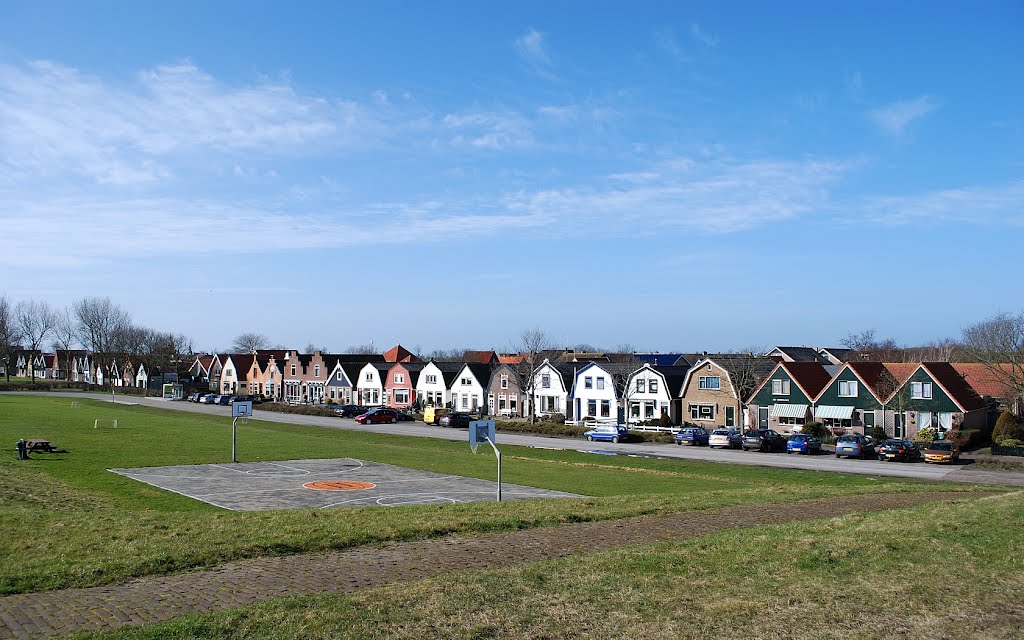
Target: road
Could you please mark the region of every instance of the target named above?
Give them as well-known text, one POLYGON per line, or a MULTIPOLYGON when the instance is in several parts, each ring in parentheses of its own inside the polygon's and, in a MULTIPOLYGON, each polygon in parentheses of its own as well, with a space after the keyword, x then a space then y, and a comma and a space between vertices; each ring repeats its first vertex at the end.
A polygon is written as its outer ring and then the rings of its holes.
MULTIPOLYGON (((571 438, 498 432, 498 444, 562 450, 614 452, 620 454, 806 470, 929 480, 999 484, 1024 487, 1024 473, 1001 471, 990 472, 970 470, 967 465, 944 466, 919 463, 910 464, 872 460, 838 459, 831 455, 810 456, 725 450, 657 443, 593 443, 571 438)), ((468 437, 465 429, 449 429, 411 422, 366 426, 360 425, 349 419, 260 411, 257 404, 254 419, 270 422, 309 425, 341 430, 366 431, 412 437, 424 437, 466 442, 468 437)), ((154 407, 159 409, 230 416, 231 408, 227 406, 202 405, 190 402, 128 396, 114 396, 113 402, 154 407)), ((17 394, 85 398, 111 402, 111 395, 74 392, 9 392, 17 394)))

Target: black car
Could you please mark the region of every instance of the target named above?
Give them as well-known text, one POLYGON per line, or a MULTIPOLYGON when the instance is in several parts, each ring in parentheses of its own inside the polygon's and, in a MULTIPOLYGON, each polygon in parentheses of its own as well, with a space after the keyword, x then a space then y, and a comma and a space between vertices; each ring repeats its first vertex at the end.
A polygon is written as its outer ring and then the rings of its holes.
POLYGON ((886 439, 878 449, 878 457, 880 461, 895 460, 906 462, 910 462, 921 460, 923 455, 918 445, 909 440, 895 439, 886 439))
POLYGON ((460 412, 454 412, 446 414, 440 418, 438 422, 439 426, 445 427, 468 428, 470 422, 476 420, 477 418, 471 414, 460 412))
POLYGON ((746 432, 743 437, 742 444, 742 449, 746 451, 754 449, 764 452, 777 451, 785 451, 787 441, 786 437, 770 429, 761 429, 746 432))
POLYGON ((352 418, 365 413, 369 410, 369 407, 353 404, 340 405, 334 409, 334 415, 339 417, 352 418))

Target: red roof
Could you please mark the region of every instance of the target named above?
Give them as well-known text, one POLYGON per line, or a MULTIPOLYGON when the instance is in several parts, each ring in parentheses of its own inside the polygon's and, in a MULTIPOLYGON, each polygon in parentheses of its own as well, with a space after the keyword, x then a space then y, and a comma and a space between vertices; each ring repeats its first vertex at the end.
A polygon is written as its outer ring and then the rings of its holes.
POLYGON ((1005 400, 1016 395, 1016 391, 1006 382, 1013 374, 1012 366, 1008 364, 988 365, 980 363, 953 363, 953 367, 979 395, 1005 400), (996 372, 992 367, 1000 369, 996 372))
POLYGON ((506 364, 510 365, 517 364, 524 362, 525 356, 517 354, 511 354, 507 355, 499 355, 498 358, 499 364, 506 364))
POLYGON ((475 351, 467 350, 464 354, 464 360, 467 364, 471 363, 486 364, 499 361, 498 357, 495 351, 475 351))
POLYGON ((830 383, 831 377, 822 364, 815 362, 781 362, 780 364, 806 393, 809 398, 815 398, 830 383))
POLYGON ((417 360, 416 355, 399 345, 397 345, 384 353, 384 358, 385 362, 393 363, 402 362, 412 362, 417 360))
POLYGON ((922 365, 935 381, 941 385, 965 411, 969 411, 985 407, 986 403, 957 370, 949 362, 936 362, 934 363, 922 363, 922 365))

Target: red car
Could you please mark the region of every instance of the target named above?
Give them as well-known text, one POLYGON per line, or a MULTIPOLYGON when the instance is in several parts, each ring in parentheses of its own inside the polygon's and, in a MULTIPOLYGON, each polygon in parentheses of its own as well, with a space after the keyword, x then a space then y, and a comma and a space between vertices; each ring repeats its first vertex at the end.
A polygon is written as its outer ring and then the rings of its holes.
POLYGON ((377 408, 355 417, 355 421, 360 424, 395 423, 399 420, 399 415, 397 410, 389 408, 377 408))

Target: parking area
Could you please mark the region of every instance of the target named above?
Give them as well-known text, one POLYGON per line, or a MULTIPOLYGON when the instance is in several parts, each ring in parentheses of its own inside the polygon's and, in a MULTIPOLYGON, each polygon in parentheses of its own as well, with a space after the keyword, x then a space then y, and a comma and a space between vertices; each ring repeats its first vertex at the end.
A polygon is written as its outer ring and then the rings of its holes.
MULTIPOLYGON (((352 458, 235 463, 116 469, 109 471, 229 510, 244 511, 279 509, 420 505, 492 501, 496 499, 497 484, 491 481, 454 475, 446 475, 352 458)), ((575 498, 579 495, 502 483, 502 500, 521 500, 547 498, 575 498)))

